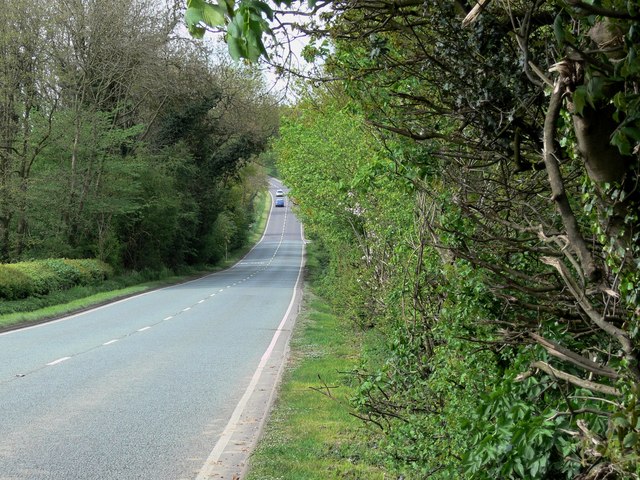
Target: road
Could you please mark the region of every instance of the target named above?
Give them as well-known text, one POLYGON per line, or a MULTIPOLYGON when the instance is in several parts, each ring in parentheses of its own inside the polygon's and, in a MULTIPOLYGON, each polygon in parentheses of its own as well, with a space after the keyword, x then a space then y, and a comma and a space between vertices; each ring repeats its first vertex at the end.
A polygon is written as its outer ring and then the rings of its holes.
MULTIPOLYGON (((274 379, 278 378, 299 294, 303 249, 301 227, 288 207, 273 208, 264 236, 252 251, 232 268, 194 281, 153 291, 45 324, 0 334, 0 480, 143 479, 148 480, 226 478, 242 466, 272 396, 274 379)), ((272 192, 281 185, 272 181, 272 192)))

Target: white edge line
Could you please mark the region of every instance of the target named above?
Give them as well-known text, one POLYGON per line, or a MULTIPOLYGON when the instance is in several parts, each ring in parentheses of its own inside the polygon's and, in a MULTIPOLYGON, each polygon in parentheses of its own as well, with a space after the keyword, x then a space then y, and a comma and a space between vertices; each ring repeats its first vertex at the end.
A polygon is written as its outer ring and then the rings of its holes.
POLYGON ((118 339, 114 339, 112 340, 111 340, 102 344, 104 346, 110 345, 118 341, 118 339))
POLYGON ((211 469, 215 467, 231 438, 236 428, 250 398, 254 392, 266 364, 272 353, 294 305, 304 263, 304 243, 303 241, 301 260, 297 279, 294 286, 290 303, 269 345, 264 353, 256 370, 245 392, 233 412, 229 421, 221 435, 198 474, 195 480, 207 480, 212 476, 211 469))
POLYGON ((147 326, 143 327, 137 330, 139 332, 141 332, 147 330, 151 328, 151 326, 147 326))
POLYGON ((46 364, 48 366, 52 366, 58 364, 72 358, 67 356, 68 357, 63 357, 51 362, 46 364))

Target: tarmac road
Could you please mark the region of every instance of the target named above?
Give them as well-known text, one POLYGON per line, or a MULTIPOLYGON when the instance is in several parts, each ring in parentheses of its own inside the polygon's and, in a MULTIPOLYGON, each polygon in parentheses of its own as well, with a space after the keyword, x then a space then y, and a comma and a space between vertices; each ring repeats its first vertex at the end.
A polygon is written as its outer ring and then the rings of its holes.
MULTIPOLYGON (((262 241, 242 260, 230 269, 194 281, 150 292, 45 324, 0 334, 0 479, 56 480, 89 479, 145 480, 230 478, 241 474, 269 406, 281 368, 300 293, 300 276, 304 250, 301 227, 288 206, 273 209, 262 241)), ((282 185, 272 181, 273 192, 282 185)))

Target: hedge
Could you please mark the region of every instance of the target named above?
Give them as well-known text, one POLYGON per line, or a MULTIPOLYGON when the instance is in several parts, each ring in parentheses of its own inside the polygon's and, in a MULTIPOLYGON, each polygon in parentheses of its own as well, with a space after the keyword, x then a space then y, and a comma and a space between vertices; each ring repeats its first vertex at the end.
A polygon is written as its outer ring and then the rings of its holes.
POLYGON ((0 299, 13 300, 36 295, 41 296, 54 291, 67 289, 77 285, 85 285, 94 284, 105 280, 111 276, 113 272, 109 265, 99 260, 91 259, 66 259, 50 259, 8 264, 0 264, 0 299))

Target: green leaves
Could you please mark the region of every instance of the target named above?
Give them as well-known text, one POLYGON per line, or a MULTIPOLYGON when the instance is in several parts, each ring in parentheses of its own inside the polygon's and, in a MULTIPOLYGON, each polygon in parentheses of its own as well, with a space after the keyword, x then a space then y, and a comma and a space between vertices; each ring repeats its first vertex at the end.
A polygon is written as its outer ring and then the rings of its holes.
POLYGON ((202 19, 207 25, 214 26, 220 26, 224 24, 224 15, 225 11, 221 6, 212 4, 206 3, 203 8, 202 13, 202 19))
POLYGON ((559 429, 570 430, 569 418, 565 416, 555 416, 554 408, 550 406, 543 410, 531 402, 532 398, 548 397, 548 400, 562 401, 560 396, 551 395, 547 385, 543 385, 534 378, 521 382, 506 377, 502 386, 482 400, 477 415, 472 421, 473 429, 484 432, 475 437, 475 444, 471 446, 464 460, 467 478, 482 479, 505 478, 535 479, 552 478, 571 478, 571 475, 564 476, 561 472, 572 472, 579 467, 578 463, 570 459, 576 448, 569 438, 559 434, 559 429))
POLYGON ((586 87, 582 86, 578 86, 573 93, 572 98, 574 106, 574 110, 575 114, 580 115, 582 114, 586 105, 587 101, 587 94, 586 87))
POLYGON ((185 22, 190 33, 194 38, 203 38, 207 27, 214 27, 223 26, 225 22, 225 9, 219 5, 210 3, 203 0, 188 0, 187 5, 187 9, 185 13, 185 22))
POLYGON ((272 21, 274 18, 274 13, 270 6, 266 3, 261 1, 256 1, 252 2, 254 8, 259 11, 263 13, 268 19, 272 21))
POLYGON ((635 431, 631 431, 624 437, 623 442, 623 446, 627 448, 631 448, 635 447, 638 441, 638 435, 635 431))
POLYGON ((268 54, 262 39, 263 35, 272 33, 266 18, 270 21, 274 19, 274 12, 266 2, 259 0, 245 0, 237 4, 232 0, 221 0, 219 4, 207 2, 203 0, 188 0, 185 15, 185 21, 190 34, 196 38, 202 38, 206 32, 207 28, 226 28, 226 39, 231 57, 235 60, 243 58, 255 62, 262 56, 268 58, 268 54))
POLYGON ((561 15, 559 14, 555 17, 553 26, 555 35, 558 45, 562 45, 564 43, 565 39, 564 23, 561 15))
POLYGON ((244 58, 254 62, 261 56, 268 58, 267 52, 262 40, 262 34, 271 32, 267 23, 262 16, 264 13, 269 19, 273 19, 273 13, 270 7, 266 3, 259 0, 250 0, 241 2, 233 17, 228 27, 228 32, 227 41, 229 45, 229 51, 232 57, 236 60, 244 58))

